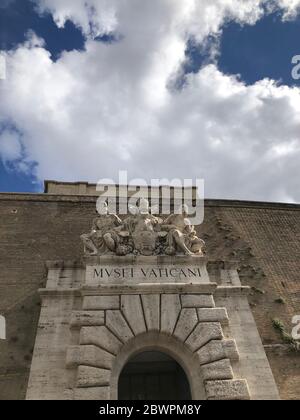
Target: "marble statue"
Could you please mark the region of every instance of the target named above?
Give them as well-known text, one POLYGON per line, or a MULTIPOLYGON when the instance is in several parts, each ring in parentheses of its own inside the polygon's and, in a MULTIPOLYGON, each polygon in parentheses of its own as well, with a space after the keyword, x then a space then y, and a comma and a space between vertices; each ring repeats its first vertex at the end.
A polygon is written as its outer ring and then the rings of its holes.
POLYGON ((143 255, 154 255, 157 247, 160 235, 160 226, 163 221, 159 218, 151 214, 148 200, 140 199, 138 211, 136 217, 136 223, 132 235, 133 240, 135 247, 135 251, 143 255))
POLYGON ((92 224, 92 228, 90 233, 81 235, 81 239, 84 245, 84 250, 85 254, 94 255, 102 254, 108 251, 114 252, 119 244, 120 238, 117 232, 117 228, 122 227, 122 221, 118 216, 113 214, 109 214, 108 210, 108 206, 106 202, 105 202, 99 212, 98 216, 93 220, 92 224))
POLYGON ((178 214, 170 214, 164 222, 163 229, 168 231, 168 235, 167 238, 168 242, 168 246, 166 249, 166 254, 170 255, 174 255, 178 251, 180 251, 187 255, 202 254, 202 249, 204 245, 204 241, 198 238, 194 227, 188 218, 188 208, 185 204, 179 209, 178 214))
POLYGON ((130 209, 131 213, 122 221, 117 215, 109 213, 107 204, 105 202, 98 216, 93 220, 91 233, 81 235, 81 239, 84 245, 84 253, 87 255, 100 255, 111 253, 118 255, 129 255, 127 254, 151 256, 152 255, 174 255, 178 254, 193 255, 202 255, 205 242, 197 236, 195 228, 191 223, 188 217, 188 208, 185 204, 179 209, 178 214, 172 214, 164 220, 160 217, 152 215, 148 200, 141 198, 139 202, 138 206, 130 209))

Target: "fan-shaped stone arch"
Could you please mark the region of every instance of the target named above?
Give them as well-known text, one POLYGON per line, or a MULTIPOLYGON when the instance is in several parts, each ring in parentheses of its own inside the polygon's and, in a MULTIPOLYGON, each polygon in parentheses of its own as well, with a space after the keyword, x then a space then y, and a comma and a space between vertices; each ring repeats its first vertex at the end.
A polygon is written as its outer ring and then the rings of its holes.
POLYGON ((156 349, 170 354, 183 368, 190 382, 192 397, 196 399, 245 399, 249 397, 246 381, 234 378, 231 362, 238 359, 238 352, 234 341, 224 337, 222 326, 228 323, 227 311, 223 308, 216 308, 212 294, 182 294, 168 293, 153 293, 117 294, 109 296, 84 296, 83 301, 83 311, 72 313, 71 327, 79 329, 79 345, 69 346, 67 354, 67 367, 77 369, 73 398, 78 399, 117 399, 117 382, 120 371, 128 359, 143 349, 156 349))

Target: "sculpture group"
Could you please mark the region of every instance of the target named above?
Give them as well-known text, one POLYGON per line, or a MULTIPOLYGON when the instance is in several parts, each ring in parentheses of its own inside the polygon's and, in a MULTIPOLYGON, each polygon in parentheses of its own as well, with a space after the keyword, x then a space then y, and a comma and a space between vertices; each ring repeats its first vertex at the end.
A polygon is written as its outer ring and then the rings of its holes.
POLYGON ((140 199, 139 204, 123 221, 115 214, 109 214, 107 203, 103 203, 103 207, 96 218, 93 221, 90 233, 81 235, 81 239, 84 245, 84 249, 85 255, 100 255, 111 253, 121 256, 130 254, 150 256, 151 255, 174 255, 178 254, 193 255, 202 255, 205 242, 197 236, 195 228, 191 223, 188 217, 188 209, 186 205, 182 206, 177 214, 172 214, 164 219, 160 217, 151 214, 148 201, 144 199, 140 199))

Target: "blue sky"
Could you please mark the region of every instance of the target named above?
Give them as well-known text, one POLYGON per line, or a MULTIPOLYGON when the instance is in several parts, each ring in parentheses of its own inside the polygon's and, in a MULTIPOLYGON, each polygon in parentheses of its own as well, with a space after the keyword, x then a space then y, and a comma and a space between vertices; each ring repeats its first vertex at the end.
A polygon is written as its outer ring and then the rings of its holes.
MULTIPOLYGON (((84 37, 81 31, 72 22, 68 21, 62 30, 56 26, 51 15, 47 14, 40 16, 35 10, 34 4, 30 1, 26 0, 15 0, 7 7, 0 7, 0 50, 9 50, 14 48, 25 40, 27 31, 32 30, 46 41, 47 50, 51 52, 52 59, 56 60, 59 55, 63 50, 84 49, 84 37)), ((5 192, 40 192, 43 188, 43 183, 37 179, 32 173, 28 174, 18 171, 14 166, 1 161, 0 164, 0 191, 5 192)))
MULTIPOLYGON (((283 84, 291 86, 296 84, 291 75, 291 59, 299 49, 300 31, 300 17, 294 21, 282 22, 282 13, 276 12, 266 16, 260 20, 254 25, 243 25, 233 22, 228 23, 223 27, 222 34, 220 38, 220 51, 217 61, 219 69, 226 74, 239 74, 244 82, 248 84, 252 84, 264 78, 271 78, 283 84)), ((190 59, 189 65, 187 66, 186 71, 198 71, 201 66, 210 61, 209 54, 196 44, 191 42, 187 49, 187 55, 190 59)))
POLYGON ((246 25, 242 27, 235 23, 231 23, 224 28, 221 43, 221 55, 218 63, 221 70, 226 73, 239 73, 246 83, 251 84, 266 77, 271 78, 287 85, 294 85, 295 83, 291 76, 291 58, 299 51, 300 29, 300 18, 294 21, 286 22, 281 22, 281 14, 275 13, 265 17, 259 21, 254 26, 246 25))
MULTIPOLYGON (((300 17, 286 22, 282 22, 282 12, 277 11, 262 18, 252 25, 228 21, 221 27, 219 38, 219 51, 214 61, 210 59, 201 47, 201 43, 191 42, 186 46, 186 56, 190 61, 184 65, 185 73, 196 73, 204 66, 211 62, 215 62, 219 70, 225 75, 240 75, 240 80, 249 86, 264 78, 274 79, 280 84, 290 86, 297 86, 297 82, 291 78, 291 60, 293 56, 300 53, 300 17)), ((67 20, 63 28, 57 26, 51 14, 46 12, 42 15, 37 12, 33 3, 28 0, 9 0, 7 6, 0 6, 0 50, 5 51, 17 49, 19 45, 25 42, 27 30, 32 30, 45 41, 45 49, 51 53, 51 60, 58 61, 62 52, 76 50, 84 52, 87 35, 75 22, 67 20)), ((0 191, 30 191, 35 192, 42 189, 42 180, 36 180, 35 171, 29 174, 17 170, 16 162, 8 162, 3 159, 0 163, 0 191)), ((103 34, 95 38, 100 42, 111 42, 110 34, 103 34)), ((48 171, 47 176, 51 178, 51 171, 48 171)), ((32 164, 32 169, 36 166, 32 164)))
POLYGON ((72 22, 68 21, 63 29, 58 28, 55 24, 52 17, 49 13, 42 16, 35 11, 34 5, 31 1, 25 0, 13 0, 9 7, 0 8, 0 50, 8 50, 15 47, 19 43, 24 42, 26 33, 30 28, 46 41, 47 48, 51 53, 54 61, 62 50, 84 49, 84 38, 81 31, 72 22))

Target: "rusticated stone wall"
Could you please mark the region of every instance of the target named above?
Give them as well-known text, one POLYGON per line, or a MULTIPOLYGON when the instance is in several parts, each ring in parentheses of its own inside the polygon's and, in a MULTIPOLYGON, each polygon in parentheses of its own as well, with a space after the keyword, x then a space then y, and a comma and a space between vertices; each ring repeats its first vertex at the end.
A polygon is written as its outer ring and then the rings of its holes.
POLYGON ((117 388, 118 370, 123 367, 120 361, 124 353, 132 354, 126 347, 138 346, 139 341, 143 350, 156 344, 160 348, 180 357, 183 351, 186 371, 189 375, 194 399, 224 399, 250 399, 246 380, 234 378, 231 361, 238 361, 239 356, 235 341, 224 337, 222 325, 228 325, 229 320, 225 308, 216 308, 212 294, 214 287, 209 291, 207 285, 181 285, 182 295, 174 293, 174 285, 154 285, 147 284, 140 286, 121 287, 109 286, 102 288, 109 295, 99 295, 97 289, 87 291, 88 295, 83 297, 81 310, 72 310, 76 299, 59 288, 43 291, 43 305, 27 396, 28 399, 117 399, 117 388))
MULTIPOLYGON (((24 399, 26 391, 40 309, 40 300, 37 290, 46 284, 46 270, 45 261, 61 259, 68 260, 80 260, 82 255, 79 237, 81 233, 89 231, 95 208, 95 197, 84 196, 36 195, 0 194, 0 314, 5 315, 7 323, 7 341, 0 341, 0 399, 24 399)), ((272 319, 280 318, 290 333, 292 316, 300 312, 300 284, 299 280, 300 262, 300 206, 208 200, 206 204, 205 222, 199 229, 200 236, 204 238, 207 244, 207 254, 210 261, 209 270, 212 276, 215 270, 225 264, 228 259, 235 259, 238 263, 242 283, 253 287, 249 299, 263 344, 268 346, 267 353, 282 398, 293 399, 300 399, 300 355, 292 352, 285 345, 279 356, 276 350, 283 341, 272 325, 272 319)))

